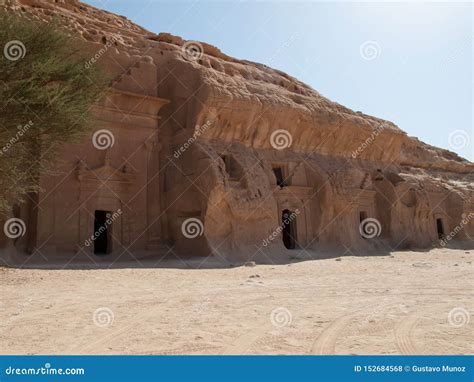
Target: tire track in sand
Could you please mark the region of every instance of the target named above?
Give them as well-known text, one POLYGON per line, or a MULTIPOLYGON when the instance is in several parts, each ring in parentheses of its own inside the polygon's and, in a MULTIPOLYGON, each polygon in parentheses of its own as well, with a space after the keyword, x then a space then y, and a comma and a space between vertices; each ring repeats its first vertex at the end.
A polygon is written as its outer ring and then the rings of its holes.
POLYGON ((416 347, 413 341, 413 331, 421 317, 413 314, 406 317, 401 320, 395 328, 395 339, 397 347, 402 355, 407 355, 422 354, 417 351, 416 347))
POLYGON ((353 320, 356 315, 355 313, 341 316, 332 322, 316 339, 313 343, 311 349, 311 354, 319 355, 330 354, 335 354, 335 345, 339 335, 349 323, 353 320))

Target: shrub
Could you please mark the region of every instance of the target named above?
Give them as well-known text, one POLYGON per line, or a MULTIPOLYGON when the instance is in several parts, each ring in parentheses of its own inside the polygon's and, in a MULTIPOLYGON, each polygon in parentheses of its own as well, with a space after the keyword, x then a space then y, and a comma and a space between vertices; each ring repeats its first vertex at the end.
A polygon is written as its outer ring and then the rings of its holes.
POLYGON ((1 50, 0 65, 0 212, 6 212, 11 203, 24 201, 28 194, 38 192, 40 188, 39 180, 40 174, 52 173, 59 146, 65 143, 77 142, 87 132, 93 120, 91 108, 101 97, 107 89, 108 79, 96 66, 85 69, 86 56, 83 42, 61 31, 58 23, 54 21, 50 23, 39 22, 5 11, 0 11, 0 46, 1 50))

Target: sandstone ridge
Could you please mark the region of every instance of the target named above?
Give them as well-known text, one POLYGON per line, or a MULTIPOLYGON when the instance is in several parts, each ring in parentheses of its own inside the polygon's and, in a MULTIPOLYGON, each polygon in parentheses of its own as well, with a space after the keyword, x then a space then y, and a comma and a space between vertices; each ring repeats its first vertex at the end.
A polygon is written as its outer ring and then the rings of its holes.
POLYGON ((82 244, 91 235, 96 211, 125 211, 113 229, 114 237, 106 252, 115 253, 158 249, 166 245, 180 255, 189 253, 210 254, 234 260, 287 258, 289 250, 314 251, 340 249, 352 254, 370 250, 384 251, 447 244, 443 240, 454 232, 452 240, 471 243, 474 236, 474 164, 449 151, 434 147, 408 135, 393 123, 355 111, 328 99, 301 81, 265 65, 229 57, 214 46, 201 42, 188 41, 168 33, 154 34, 127 19, 76 1, 10 0, 5 2, 8 10, 42 22, 57 21, 61 27, 84 42, 88 66, 98 65, 111 75, 110 93, 96 108, 100 128, 109 130, 115 136, 115 144, 106 154, 92 147, 90 136, 78 147, 64 148, 62 174, 76 174, 65 182, 46 176, 42 179, 44 191, 39 197, 40 212, 36 220, 28 223, 37 226, 35 237, 16 242, 18 249, 30 245, 62 251, 93 251, 82 244), (361 231, 362 222, 376 220, 377 235, 368 240, 361 231), (192 241, 182 229, 191 220, 201 234, 192 241), (56 223, 67 221, 67 226, 56 223))
MULTIPOLYGON (((295 109, 301 122, 297 129, 306 131, 302 134, 296 133, 295 147, 305 151, 310 150, 326 153, 347 155, 352 152, 349 147, 344 149, 344 141, 351 142, 350 147, 356 147, 353 142, 362 142, 371 136, 373 130, 383 125, 388 139, 379 139, 379 152, 374 152, 375 147, 360 155, 363 158, 402 163, 410 166, 462 172, 473 172, 474 166, 454 153, 427 145, 415 139, 410 138, 393 123, 349 109, 324 97, 307 85, 288 75, 265 65, 232 58, 224 54, 218 48, 200 41, 204 53, 199 62, 186 63, 199 72, 204 85, 208 85, 219 98, 226 100, 230 98, 242 102, 260 103, 270 111, 276 108, 295 109), (323 130, 326 126, 331 128, 326 135, 311 130, 323 130), (329 135, 337 135, 337 147, 331 147, 334 143, 329 135), (327 138, 327 147, 321 146, 321 138, 327 138), (305 143, 298 141, 299 136, 304 136, 305 143), (305 124, 309 124, 307 133, 305 128, 305 124), (347 131, 348 125, 353 134, 347 131), (332 131, 341 128, 336 134, 332 131)), ((158 51, 172 52, 177 60, 182 59, 182 48, 186 41, 180 37, 165 33, 155 34, 135 24, 126 18, 88 5, 76 0, 64 0, 52 2, 47 0, 8 0, 7 6, 30 17, 47 22, 54 18, 59 19, 66 28, 88 41, 100 44, 105 44, 111 41, 117 51, 128 54, 135 60, 137 56, 150 55, 158 51)))

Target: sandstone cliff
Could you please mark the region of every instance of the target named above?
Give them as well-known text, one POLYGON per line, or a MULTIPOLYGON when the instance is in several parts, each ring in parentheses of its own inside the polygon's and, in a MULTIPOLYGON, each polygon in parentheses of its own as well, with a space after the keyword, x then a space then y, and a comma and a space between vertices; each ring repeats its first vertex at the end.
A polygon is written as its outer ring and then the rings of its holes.
MULTIPOLYGON (((302 210, 297 225, 298 243, 303 249, 347 245, 355 250, 371 247, 385 248, 430 245, 437 240, 436 221, 442 218, 449 231, 473 210, 474 164, 449 151, 431 146, 409 136, 394 123, 351 110, 326 98, 307 85, 288 75, 265 65, 229 57, 213 46, 202 42, 191 43, 166 33, 154 34, 134 24, 127 19, 76 1, 9 0, 6 6, 9 10, 46 22, 57 19, 64 28, 87 42, 93 61, 115 76, 114 88, 168 99, 171 103, 163 110, 160 131, 161 163, 169 161, 164 169, 162 209, 167 210, 163 236, 185 250, 195 246, 180 237, 182 220, 193 215, 204 221, 205 231, 202 245, 217 254, 237 253, 256 246, 265 251, 261 244, 278 225, 282 210, 302 210), (357 226, 365 213, 381 221, 382 233, 374 242, 361 239, 357 226), (288 147, 275 150, 274 133, 282 130, 289 135, 280 137, 288 147), (284 188, 276 185, 275 167, 280 168, 288 184, 284 188), (141 80, 141 72, 156 70, 157 83, 141 80), (174 155, 180 147, 189 142, 193 143, 178 156, 174 155)), ((471 221, 457 239, 471 239, 473 230, 471 221)), ((270 246, 274 251, 283 248, 279 241, 270 246)))

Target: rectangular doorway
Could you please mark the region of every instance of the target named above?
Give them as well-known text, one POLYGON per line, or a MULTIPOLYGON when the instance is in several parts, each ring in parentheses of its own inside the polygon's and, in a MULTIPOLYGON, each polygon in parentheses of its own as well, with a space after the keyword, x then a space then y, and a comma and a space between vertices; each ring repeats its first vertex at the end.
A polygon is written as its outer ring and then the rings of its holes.
POLYGON ((94 254, 99 255, 103 255, 107 254, 111 252, 111 247, 110 232, 111 228, 107 222, 110 212, 101 210, 96 210, 94 218, 94 254))
POLYGON ((280 167, 276 167, 272 169, 276 179, 276 183, 279 187, 283 188, 285 185, 283 171, 284 170, 280 167))
POLYGON ((443 222, 441 218, 437 218, 436 220, 437 230, 438 239, 440 239, 440 240, 444 238, 445 232, 444 234, 444 229, 443 222))
POLYGON ((282 229, 283 227, 282 237, 284 245, 287 249, 293 249, 297 248, 297 243, 296 220, 296 213, 287 209, 282 211, 282 229))

